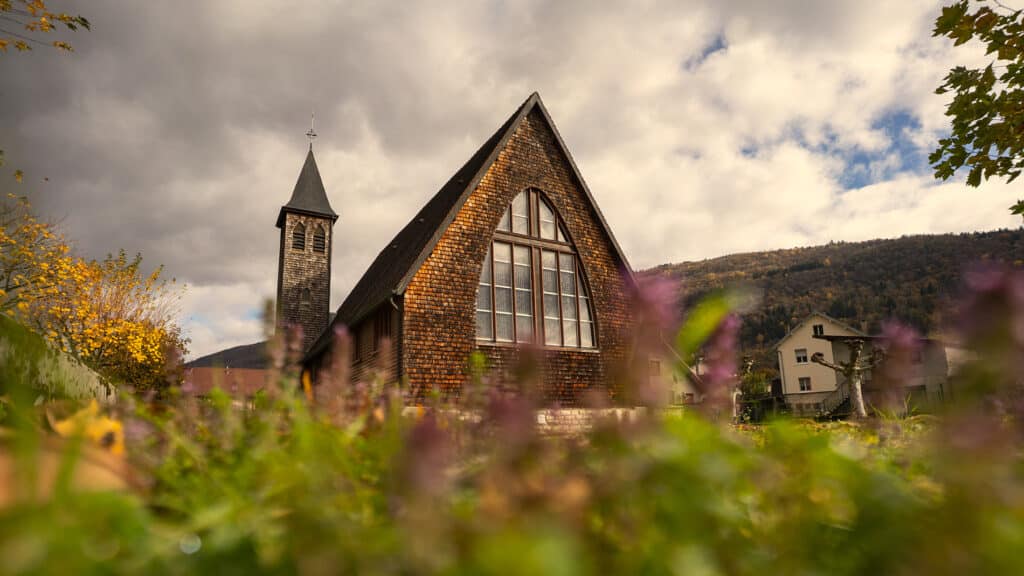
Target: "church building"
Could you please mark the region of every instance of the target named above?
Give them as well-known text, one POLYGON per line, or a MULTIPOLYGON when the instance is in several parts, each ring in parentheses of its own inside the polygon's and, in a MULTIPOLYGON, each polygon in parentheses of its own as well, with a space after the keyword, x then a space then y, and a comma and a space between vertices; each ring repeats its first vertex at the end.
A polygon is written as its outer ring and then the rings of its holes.
MULTIPOLYGON (((468 379, 468 359, 474 350, 482 351, 493 370, 511 369, 520 351, 529 346, 538 352, 543 393, 548 400, 574 405, 588 389, 606 386, 629 358, 632 322, 629 300, 636 289, 630 267, 538 94, 534 93, 513 113, 381 251, 338 309, 331 326, 345 325, 353 336, 352 373, 356 378, 381 362, 377 355, 389 352, 388 376, 403 383, 411 402, 423 399, 431 390, 456 398, 468 379)), ((318 296, 330 272, 321 275, 317 253, 307 250, 308 241, 293 230, 321 230, 329 238, 335 216, 323 194, 311 155, 302 171, 316 175, 314 190, 298 209, 295 196, 282 210, 282 308, 285 322, 297 317, 307 333, 303 305, 320 312, 322 303, 303 304, 302 295, 318 296), (302 258, 289 261, 298 244, 302 258), (290 270, 297 270, 295 285, 289 279, 290 270)), ((315 373, 330 369, 333 328, 320 332, 306 354, 305 365, 315 373)))
POLYGON ((329 203, 311 147, 289 202, 280 208, 276 224, 280 231, 276 326, 300 325, 305 351, 304 366, 316 380, 331 367, 337 329, 344 325, 351 337, 351 378, 365 378, 370 369, 384 370, 387 380, 400 382, 410 403, 422 402, 433 390, 448 399, 458 398, 469 377, 469 359, 475 350, 484 353, 491 371, 512 372, 521 353, 528 349, 538 360, 540 390, 547 401, 568 405, 578 404, 589 390, 609 390, 632 357, 633 321, 630 302, 636 287, 631 269, 538 94, 532 94, 383 248, 333 316, 329 314, 331 256, 337 215, 329 203))

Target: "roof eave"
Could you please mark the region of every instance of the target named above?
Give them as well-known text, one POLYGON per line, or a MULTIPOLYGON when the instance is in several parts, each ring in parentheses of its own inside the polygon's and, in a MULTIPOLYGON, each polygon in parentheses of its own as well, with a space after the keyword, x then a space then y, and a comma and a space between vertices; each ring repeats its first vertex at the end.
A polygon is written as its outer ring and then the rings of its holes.
POLYGON ((281 207, 275 226, 282 229, 286 213, 292 213, 315 217, 326 219, 330 219, 332 223, 336 222, 339 217, 336 213, 325 213, 286 206, 281 207))
POLYGON ((472 191, 476 189, 483 177, 488 171, 529 112, 540 99, 538 92, 533 92, 520 108, 515 118, 476 173, 470 178, 460 194, 459 198, 448 211, 440 226, 437 227, 413 264, 392 291, 393 295, 402 295, 417 272, 464 205, 472 191))

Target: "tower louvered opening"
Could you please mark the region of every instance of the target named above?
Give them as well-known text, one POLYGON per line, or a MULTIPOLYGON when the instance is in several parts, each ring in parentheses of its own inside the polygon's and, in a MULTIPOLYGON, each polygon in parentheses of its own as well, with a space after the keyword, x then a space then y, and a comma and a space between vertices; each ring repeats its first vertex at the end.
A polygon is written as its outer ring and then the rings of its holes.
POLYGON ((298 251, 304 251, 306 244, 306 233, 305 226, 299 222, 293 229, 292 234, 292 249, 298 251))
POLYGON ((326 236, 324 228, 319 225, 314 229, 313 240, 313 251, 319 253, 326 253, 326 236))

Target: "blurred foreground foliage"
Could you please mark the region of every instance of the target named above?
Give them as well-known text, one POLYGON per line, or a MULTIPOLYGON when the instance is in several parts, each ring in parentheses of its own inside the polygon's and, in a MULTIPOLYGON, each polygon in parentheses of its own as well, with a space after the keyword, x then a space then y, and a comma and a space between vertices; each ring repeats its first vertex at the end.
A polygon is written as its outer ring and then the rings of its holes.
POLYGON ((149 433, 128 440, 135 458, 131 492, 74 491, 71 477, 49 494, 20 499, 0 512, 0 572, 12 574, 98 573, 211 574, 287 573, 452 574, 704 574, 1020 573, 1024 526, 1024 478, 1015 447, 964 454, 932 442, 937 427, 921 420, 904 421, 887 437, 862 425, 816 426, 786 422, 736 433, 697 417, 653 419, 626 426, 609 423, 585 439, 538 439, 515 423, 515 407, 503 406, 462 435, 455 421, 403 418, 394 404, 377 417, 363 413, 341 426, 324 414, 309 411, 305 400, 284 391, 277 398, 263 397, 253 412, 239 412, 228 395, 215 393, 208 404, 149 417, 149 433), (468 435, 481 439, 479 447, 465 444, 468 435))
MULTIPOLYGON (((474 382, 459 406, 404 407, 400 390, 381 381, 349 383, 340 378, 309 387, 284 358, 289 348, 278 341, 272 357, 276 378, 254 397, 237 397, 216 389, 204 399, 183 395, 152 404, 127 395, 104 411, 53 402, 36 406, 25 377, 4 375, 0 473, 0 574, 337 574, 1024 574, 1024 462, 1021 457, 1020 378, 1024 346, 1024 278, 1004 270, 985 270, 967 279, 974 292, 964 305, 964 338, 975 353, 957 384, 958 403, 939 415, 833 423, 779 421, 763 426, 735 426, 709 420, 696 411, 680 415, 648 411, 636 419, 603 421, 580 437, 540 437, 536 431, 533 395, 492 385, 477 358, 474 382)), ((686 322, 724 350, 735 350, 735 315, 716 313, 721 326, 709 335, 703 313, 686 322)))

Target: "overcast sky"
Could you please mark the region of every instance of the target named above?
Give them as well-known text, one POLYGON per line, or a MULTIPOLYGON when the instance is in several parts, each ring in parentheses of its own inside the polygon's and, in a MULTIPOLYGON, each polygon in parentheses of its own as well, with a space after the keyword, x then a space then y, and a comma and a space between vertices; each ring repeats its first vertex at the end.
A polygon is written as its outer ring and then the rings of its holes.
POLYGON ((305 155, 310 111, 317 111, 315 153, 337 220, 331 307, 335 309, 384 244, 532 91, 539 91, 634 269, 746 251, 915 234, 1018 227, 1007 207, 1024 194, 1021 184, 988 183, 977 189, 933 180, 925 158, 947 126, 943 97, 932 94, 951 64, 978 62, 980 55, 930 37, 937 2, 789 1, 630 2, 629 9, 594 1, 444 2, 109 2, 92 0, 60 8, 89 17, 94 30, 72 35, 74 55, 39 49, 27 55, 0 55, 0 149, 6 150, 8 166, 26 171, 26 190, 44 215, 58 219, 83 256, 98 257, 124 247, 188 285, 181 312, 194 356, 259 339, 259 303, 275 293, 278 244, 277 211, 288 199, 305 155))

